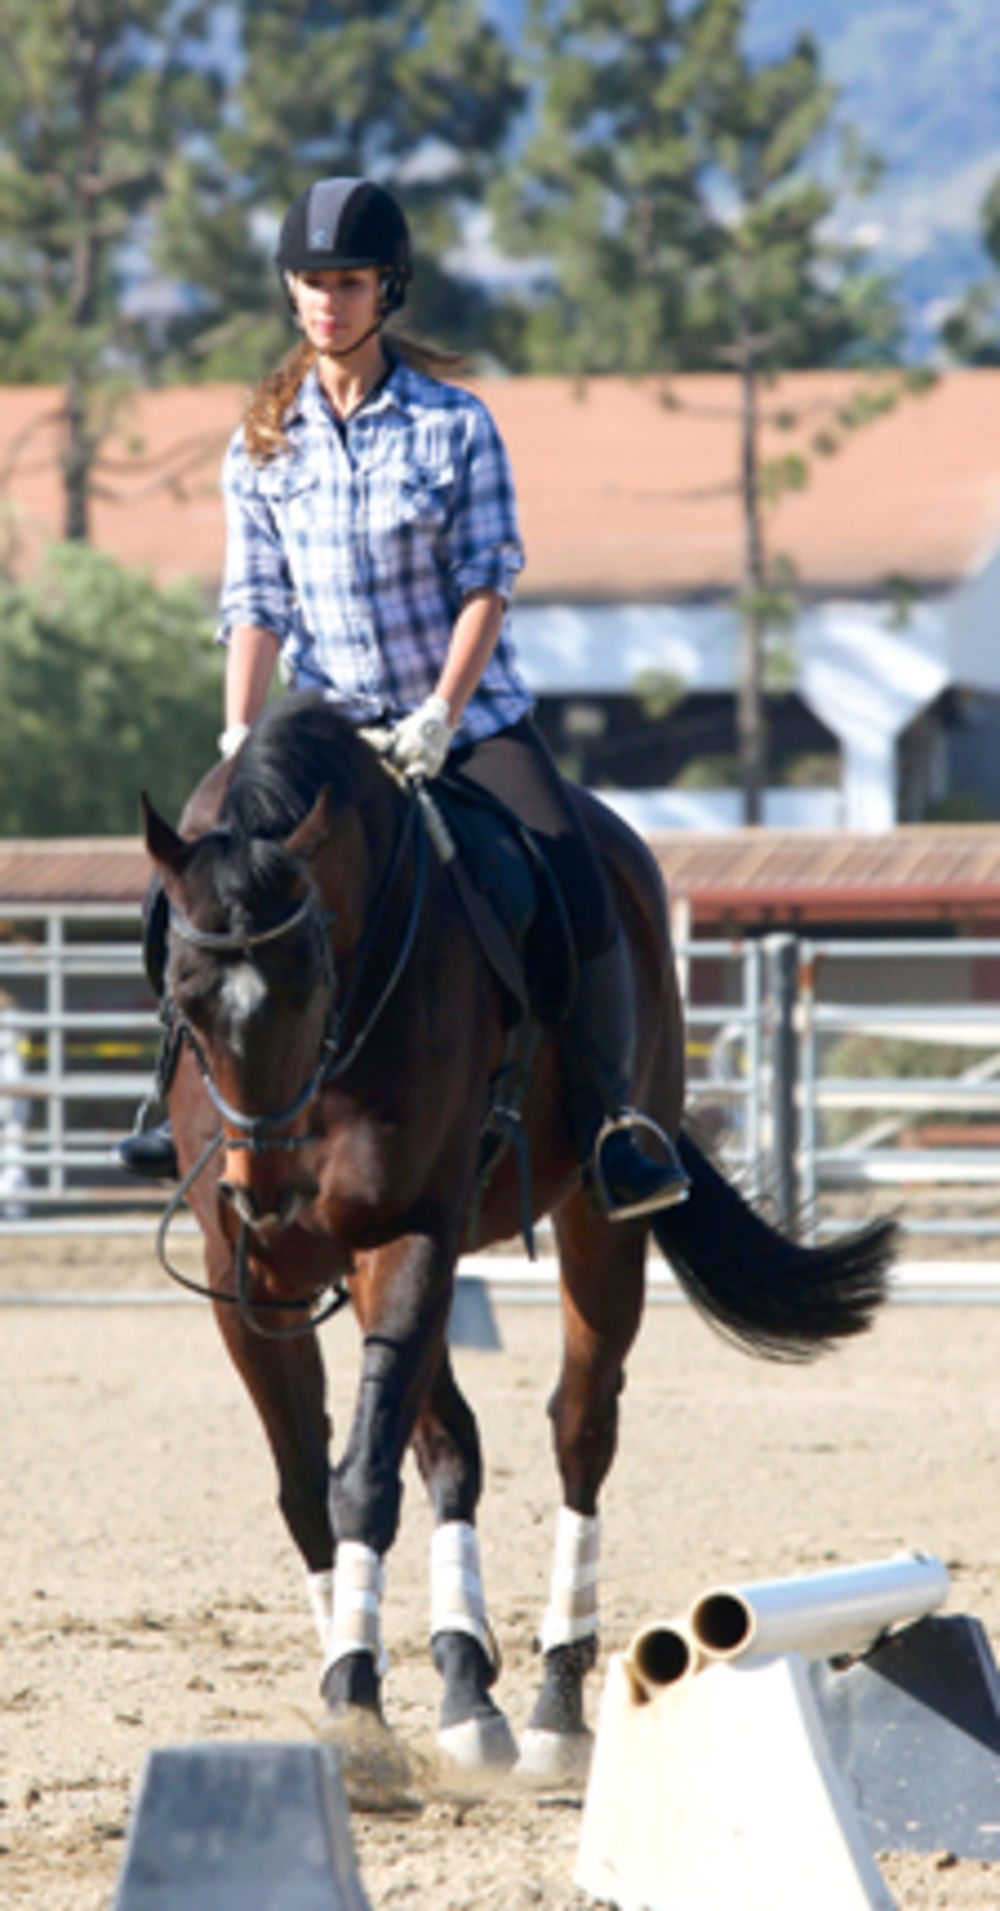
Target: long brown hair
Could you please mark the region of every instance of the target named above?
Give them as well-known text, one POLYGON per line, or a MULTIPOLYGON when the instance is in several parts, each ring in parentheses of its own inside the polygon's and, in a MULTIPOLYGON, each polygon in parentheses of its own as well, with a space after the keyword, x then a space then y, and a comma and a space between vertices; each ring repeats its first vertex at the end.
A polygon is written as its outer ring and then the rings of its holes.
MULTIPOLYGON (((315 347, 301 339, 251 391, 243 417, 244 439, 248 455, 254 464, 263 465, 288 448, 285 426, 301 385, 317 358, 315 347)), ((401 330, 393 329, 383 334, 387 352, 417 370, 437 379, 456 379, 468 368, 465 355, 414 338, 401 330)))

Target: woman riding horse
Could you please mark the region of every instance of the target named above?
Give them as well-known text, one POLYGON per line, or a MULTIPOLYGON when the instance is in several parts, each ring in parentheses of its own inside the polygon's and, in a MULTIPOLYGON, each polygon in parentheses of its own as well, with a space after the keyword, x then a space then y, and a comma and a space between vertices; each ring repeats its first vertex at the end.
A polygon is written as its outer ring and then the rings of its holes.
MULTIPOLYGON (((220 633, 227 647, 225 758, 237 751, 262 710, 279 656, 283 676, 296 687, 321 689, 354 724, 389 727, 389 761, 412 778, 433 778, 443 769, 499 798, 532 830, 562 891, 575 941, 579 980, 563 1034, 574 1141, 595 1197, 613 1219, 633 1217, 684 1199, 689 1184, 670 1138, 630 1110, 636 1029, 631 975, 609 887, 571 798, 530 715, 532 700, 518 669, 509 626, 509 600, 523 560, 510 469, 494 421, 477 397, 432 375, 455 361, 383 332, 385 321, 402 306, 413 265, 406 217, 390 192, 364 179, 324 179, 296 197, 281 226, 276 262, 303 341, 256 391, 223 468, 228 535, 220 633)), ((175 1172, 169 1128, 136 1133, 118 1150, 124 1164, 140 1173, 175 1172)))
MULTIPOLYGON (((389 194, 360 180, 323 180, 294 202, 282 228, 277 258, 305 341, 255 396, 225 464, 229 533, 221 631, 228 648, 225 754, 175 831, 147 805, 146 838, 160 884, 149 937, 170 1005, 167 1077, 180 1171, 204 1237, 207 1283, 230 1355, 252 1395, 277 1463, 280 1507, 305 1566, 324 1651, 323 1695, 337 1722, 380 1721, 382 1563, 398 1529, 403 1455, 411 1446, 432 1501, 431 1636, 444 1687, 440 1739, 462 1762, 510 1762, 514 1741, 491 1692, 498 1666, 483 1596, 475 1522, 483 1474, 476 1423, 451 1371, 446 1324, 480 1167, 480 1137, 509 1037, 506 997, 472 932, 449 868, 426 848, 420 785, 442 769, 499 796, 528 826, 561 886, 577 942, 581 983, 565 1029, 541 1042, 522 1110, 535 1214, 551 1213, 560 1261, 564 1360, 550 1409, 562 1494, 542 1640, 544 1677, 520 1756, 533 1771, 558 1775, 585 1755, 582 1683, 597 1654, 599 1495, 614 1456, 625 1361, 642 1317, 646 1248, 652 1231, 687 1292, 722 1329, 760 1350, 796 1357, 867 1326, 882 1297, 893 1232, 884 1225, 810 1249, 786 1240, 754 1213, 686 1135, 680 1137, 684 1039, 662 882, 646 847, 599 803, 564 787, 532 725, 507 626, 507 602, 521 559, 507 462, 489 414, 469 394, 429 376, 381 327, 401 301, 411 264, 405 220, 389 194), (332 1281, 349 1291, 362 1332, 359 1385, 350 1433, 335 1465, 313 1300, 332 1281), (262 709, 279 654, 298 693, 262 709), (391 775, 361 729, 388 725, 391 775), (638 1141, 655 1127, 664 1145, 656 1159, 638 1141)), ((521 1218, 513 1150, 483 1193, 482 1242, 510 1238, 521 1218)))

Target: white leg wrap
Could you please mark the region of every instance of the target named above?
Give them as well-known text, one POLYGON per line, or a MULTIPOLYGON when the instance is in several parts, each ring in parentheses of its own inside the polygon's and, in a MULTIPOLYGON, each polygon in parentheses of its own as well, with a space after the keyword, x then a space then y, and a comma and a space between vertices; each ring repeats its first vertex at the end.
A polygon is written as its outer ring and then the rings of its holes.
POLYGON ((306 1574, 306 1587, 319 1638, 321 1649, 325 1655, 329 1648, 332 1628, 334 1572, 332 1568, 306 1574))
POLYGON ((486 1617, 485 1598, 481 1575, 478 1535, 472 1525, 463 1521, 449 1521, 435 1527, 431 1541, 431 1636, 444 1631, 462 1631, 470 1634, 479 1641, 491 1662, 495 1662, 496 1646, 486 1617))
POLYGON ((337 1546, 333 1580, 332 1620, 327 1640, 326 1668, 350 1653, 368 1650, 373 1656, 380 1676, 385 1672, 388 1662, 381 1643, 380 1609, 383 1581, 381 1558, 375 1551, 359 1542, 341 1541, 337 1546))
POLYGON ((600 1526, 599 1517, 582 1515, 562 1506, 558 1513, 549 1597, 541 1628, 541 1644, 544 1651, 596 1634, 598 1625, 597 1587, 599 1566, 600 1526))

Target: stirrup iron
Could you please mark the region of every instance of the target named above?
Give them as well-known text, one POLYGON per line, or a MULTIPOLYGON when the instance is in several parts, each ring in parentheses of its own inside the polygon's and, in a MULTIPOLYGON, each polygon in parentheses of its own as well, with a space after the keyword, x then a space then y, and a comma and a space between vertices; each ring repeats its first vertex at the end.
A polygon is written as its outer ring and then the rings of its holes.
POLYGON ((625 1108, 615 1115, 606 1117, 594 1141, 588 1175, 594 1197, 604 1217, 613 1222, 631 1220, 678 1204, 687 1199, 691 1185, 683 1169, 673 1142, 653 1119, 632 1108, 625 1108), (645 1166, 662 1175, 658 1186, 653 1187, 648 1194, 634 1201, 617 1202, 607 1184, 602 1158, 606 1143, 615 1134, 626 1133, 634 1139, 638 1130, 644 1130, 653 1137, 667 1158, 658 1160, 638 1152, 645 1166))

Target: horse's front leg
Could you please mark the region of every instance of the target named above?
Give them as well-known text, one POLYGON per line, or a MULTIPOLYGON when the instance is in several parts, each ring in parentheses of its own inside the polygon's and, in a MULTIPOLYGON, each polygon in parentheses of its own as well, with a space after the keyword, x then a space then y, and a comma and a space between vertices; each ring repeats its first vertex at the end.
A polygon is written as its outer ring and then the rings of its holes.
POLYGON ((613 1461, 617 1441, 619 1397, 624 1383, 624 1360, 640 1323, 643 1299, 646 1234, 643 1222, 612 1225, 592 1213, 582 1192, 575 1192, 554 1216, 561 1261, 564 1343, 563 1369, 549 1408, 563 1497, 558 1514, 548 1602, 542 1622, 543 1682, 521 1744, 519 1770, 548 1783, 583 1776, 589 1762, 591 1739, 584 1718, 583 1690, 586 1674, 596 1664, 598 1640, 599 1492, 613 1461))
POLYGON ((396 1535, 402 1491, 402 1460, 443 1353, 456 1245, 414 1232, 363 1258, 356 1275, 355 1302, 363 1334, 361 1373, 354 1417, 346 1447, 330 1476, 330 1507, 336 1544, 331 1635, 322 1689, 329 1710, 343 1739, 357 1728, 361 1714, 381 1723, 382 1644, 381 1629, 382 1562, 396 1535))
POLYGON ((446 1349, 413 1434, 413 1450, 434 1509, 436 1523, 431 1544, 431 1633, 434 1664, 444 1680, 437 1742, 444 1757, 465 1768, 506 1768, 514 1764, 518 1752, 507 1719, 489 1694, 499 1672, 499 1655, 486 1612, 475 1514, 481 1490, 481 1452, 475 1418, 455 1379, 446 1349))
MULTIPOLYGON (((235 1307, 217 1303, 214 1310, 225 1344, 260 1416, 278 1471, 278 1506, 305 1568, 307 1593, 324 1653, 327 1647, 332 1615, 333 1577, 333 1534, 329 1511, 329 1424, 325 1401, 325 1377, 317 1336, 311 1329, 287 1339, 266 1339, 249 1330, 235 1307)), ((221 1284, 220 1270, 208 1265, 213 1286, 221 1284)))

